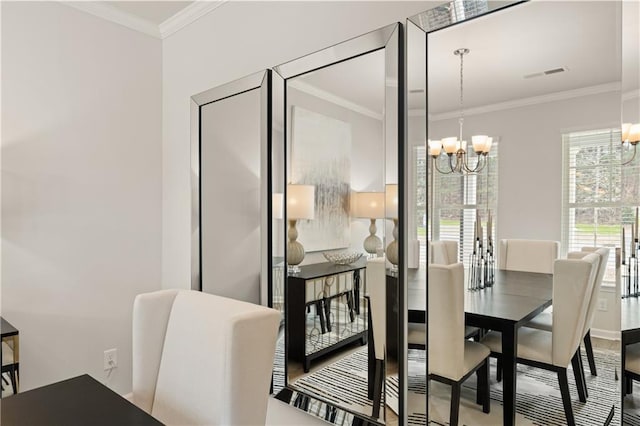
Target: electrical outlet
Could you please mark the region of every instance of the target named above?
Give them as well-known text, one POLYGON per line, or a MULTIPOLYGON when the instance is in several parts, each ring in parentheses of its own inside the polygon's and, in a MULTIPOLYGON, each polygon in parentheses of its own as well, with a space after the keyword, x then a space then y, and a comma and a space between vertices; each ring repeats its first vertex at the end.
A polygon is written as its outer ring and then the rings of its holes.
POLYGON ((607 303, 607 299, 605 298, 600 298, 598 301, 598 310, 601 311, 607 311, 608 309, 607 303))
POLYGON ((115 368, 117 368, 117 349, 113 349, 105 350, 104 353, 104 370, 106 371, 111 370, 115 368))

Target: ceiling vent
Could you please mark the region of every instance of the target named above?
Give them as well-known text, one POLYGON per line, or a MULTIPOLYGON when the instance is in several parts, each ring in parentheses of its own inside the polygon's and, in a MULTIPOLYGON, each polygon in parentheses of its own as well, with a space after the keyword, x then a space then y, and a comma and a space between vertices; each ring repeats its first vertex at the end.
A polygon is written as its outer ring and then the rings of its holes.
POLYGON ((550 69, 544 71, 526 75, 524 77, 525 79, 529 79, 543 76, 561 73, 568 71, 568 67, 560 67, 558 68, 550 69))

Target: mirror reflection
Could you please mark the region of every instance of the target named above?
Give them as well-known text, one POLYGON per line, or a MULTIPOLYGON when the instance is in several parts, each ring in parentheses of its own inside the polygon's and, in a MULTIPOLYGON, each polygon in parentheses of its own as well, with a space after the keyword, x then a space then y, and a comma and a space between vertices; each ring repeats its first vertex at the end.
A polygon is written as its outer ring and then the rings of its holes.
POLYGON ((621 367, 622 375, 621 388, 623 412, 623 424, 640 424, 640 401, 637 396, 640 377, 640 303, 638 302, 640 294, 638 265, 638 226, 637 207, 640 203, 640 183, 638 179, 640 172, 640 161, 636 153, 636 145, 640 137, 640 30, 637 24, 640 17, 640 5, 636 2, 623 2, 622 7, 622 117, 621 138, 623 142, 622 153, 622 198, 627 208, 622 210, 622 241, 620 257, 622 279, 621 284, 622 303, 621 308, 621 367))
POLYGON ((286 288, 288 345, 288 381, 293 387, 342 405, 351 411, 377 417, 381 398, 375 411, 368 387, 368 347, 370 312, 368 296, 370 292, 367 259, 384 253, 386 207, 385 203, 383 114, 384 100, 384 52, 378 51, 287 80, 288 146, 288 178, 286 201, 288 229, 287 254, 288 275, 286 288))
POLYGON ((397 286, 399 260, 397 149, 397 128, 389 118, 397 114, 397 76, 389 72, 385 48, 374 51, 286 79, 285 119, 286 151, 283 215, 274 215, 274 220, 280 219, 279 229, 286 234, 282 263, 286 343, 285 380, 292 392, 327 404, 332 407, 381 423, 397 421, 398 406, 397 343, 393 340, 398 328, 397 311, 393 311, 395 290, 389 291, 390 286, 397 286))
MULTIPOLYGON (((433 422, 459 424, 616 424, 619 414, 618 377, 620 358, 616 339, 619 328, 620 282, 616 260, 622 237, 620 226, 626 211, 638 202, 626 202, 622 196, 620 126, 620 2, 528 2, 426 35, 427 53, 427 131, 416 151, 416 169, 426 162, 427 204, 416 197, 416 212, 425 207, 428 274, 429 417, 433 422), (491 146, 483 145, 473 135, 493 137, 491 146)), ((420 107, 414 96, 410 93, 409 106, 420 107)), ((409 56, 414 53, 409 39, 409 56)))

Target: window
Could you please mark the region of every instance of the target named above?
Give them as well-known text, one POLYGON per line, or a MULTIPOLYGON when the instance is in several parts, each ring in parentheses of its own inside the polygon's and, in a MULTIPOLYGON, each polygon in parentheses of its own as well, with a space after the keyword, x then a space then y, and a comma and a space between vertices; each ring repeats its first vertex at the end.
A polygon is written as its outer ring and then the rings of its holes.
POLYGON ((563 135, 563 174, 562 247, 565 252, 578 251, 585 246, 603 246, 612 248, 604 278, 603 285, 615 285, 616 274, 615 267, 615 247, 619 245, 621 234, 620 224, 623 216, 628 216, 633 209, 625 204, 631 197, 622 197, 622 179, 620 130, 604 129, 584 132, 576 132, 563 135))
MULTIPOLYGON (((427 208, 427 216, 429 220, 428 227, 425 231, 425 246, 427 237, 434 240, 453 240, 458 241, 460 261, 468 266, 473 246, 474 225, 477 211, 480 215, 486 237, 486 228, 487 212, 491 210, 493 218, 494 255, 498 255, 495 239, 495 227, 497 215, 498 163, 498 143, 494 140, 488 159, 488 165, 478 174, 442 174, 432 169, 430 158, 428 170, 428 181, 431 186, 426 193, 431 196, 427 208), (431 227, 431 216, 434 220, 431 227)), ((448 159, 447 155, 441 155, 438 160, 440 169, 446 171, 448 159)), ((475 161, 475 154, 471 154, 471 162, 475 161)))

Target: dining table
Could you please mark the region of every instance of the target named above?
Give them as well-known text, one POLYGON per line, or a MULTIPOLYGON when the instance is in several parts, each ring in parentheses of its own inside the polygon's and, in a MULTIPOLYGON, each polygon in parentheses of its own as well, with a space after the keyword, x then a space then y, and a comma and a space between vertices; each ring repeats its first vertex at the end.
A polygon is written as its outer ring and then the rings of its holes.
MULTIPOLYGON (((479 290, 465 290, 464 303, 466 325, 500 332, 502 341, 503 389, 503 425, 508 426, 514 425, 516 416, 516 374, 518 329, 552 305, 553 274, 503 270, 495 270, 495 283, 490 287, 479 290)), ((425 322, 427 297, 426 292, 426 269, 410 269, 407 275, 408 322, 425 322)))
POLYGON ((621 394, 622 422, 624 425, 624 400, 627 393, 632 391, 633 387, 632 382, 627 381, 625 377, 626 347, 633 344, 640 343, 640 298, 636 297, 627 297, 622 299, 621 304, 621 375, 622 379, 621 394))
POLYGON ((54 425, 77 426, 112 426, 116 425, 139 426, 161 426, 162 423, 115 392, 93 378, 86 374, 10 396, 0 400, 0 413, 3 426, 19 426, 54 425))

